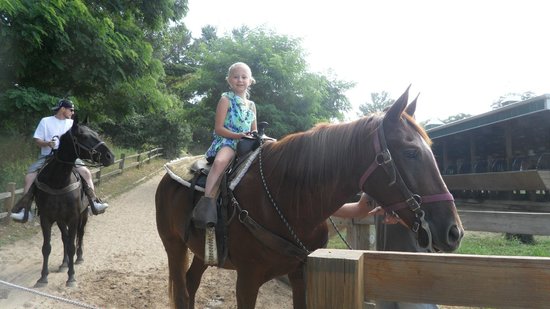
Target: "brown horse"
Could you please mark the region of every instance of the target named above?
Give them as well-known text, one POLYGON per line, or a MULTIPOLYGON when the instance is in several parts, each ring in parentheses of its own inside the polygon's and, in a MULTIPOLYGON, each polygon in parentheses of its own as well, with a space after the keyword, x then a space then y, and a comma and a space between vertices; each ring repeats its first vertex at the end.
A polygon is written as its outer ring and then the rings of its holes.
MULTIPOLYGON (((222 268, 237 270, 236 292, 238 308, 254 308, 260 286, 271 279, 287 274, 292 287, 294 308, 306 308, 304 266, 306 254, 326 245, 328 237, 326 219, 359 191, 366 192, 388 211, 394 211, 417 234, 420 245, 438 251, 454 251, 459 245, 463 231, 453 200, 442 179, 430 148, 430 141, 423 129, 418 126, 412 117, 416 103, 411 103, 406 111, 408 96, 408 90, 382 115, 373 115, 348 123, 319 125, 308 131, 290 135, 276 142, 266 143, 246 174, 233 192, 234 199, 229 207, 237 211, 238 217, 228 222, 228 258, 222 268), (278 246, 281 242, 289 245, 278 246)), ((158 231, 167 253, 169 265, 169 293, 174 306, 178 308, 194 308, 195 295, 206 267, 203 263, 204 249, 204 231, 187 226, 193 207, 199 196, 192 202, 190 190, 165 175, 158 186, 156 194, 156 215, 158 231), (195 254, 189 268, 187 258, 188 248, 195 254)))

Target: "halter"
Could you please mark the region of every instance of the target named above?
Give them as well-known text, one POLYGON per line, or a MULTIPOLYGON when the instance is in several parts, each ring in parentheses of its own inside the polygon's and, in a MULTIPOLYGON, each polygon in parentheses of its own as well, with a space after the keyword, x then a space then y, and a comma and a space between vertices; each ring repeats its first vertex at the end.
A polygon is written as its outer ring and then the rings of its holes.
POLYGON ((418 234, 421 228, 425 230, 429 241, 427 245, 431 248, 432 237, 429 225, 425 219, 425 213, 420 207, 423 202, 424 204, 444 201, 454 201, 453 196, 448 191, 440 194, 422 196, 411 192, 405 183, 395 165, 387 145, 382 120, 382 124, 377 128, 378 134, 374 134, 373 142, 376 155, 374 160, 361 177, 359 183, 359 187, 362 191, 366 192, 363 188, 366 181, 377 168, 382 166, 385 171, 390 178, 389 186, 396 185, 406 200, 386 206, 382 206, 384 210, 391 212, 407 207, 416 214, 416 220, 410 228, 414 232, 418 234))
MULTIPOLYGON (((96 150, 100 145, 106 144, 102 141, 98 141, 98 143, 92 147, 87 147, 89 146, 85 145, 78 141, 78 140, 72 133, 72 132, 71 128, 68 132, 70 136, 73 146, 74 151, 77 156, 77 158, 80 158, 81 150, 87 151, 92 161, 93 161, 93 157, 98 153, 101 158, 101 153, 96 150)), ((67 164, 74 165, 76 164, 74 162, 70 162, 64 161, 59 159, 56 152, 55 159, 59 162, 67 164)), ((95 165, 90 165, 93 166, 95 165)))
POLYGON ((73 142, 73 146, 77 155, 77 157, 80 157, 80 150, 84 150, 87 151, 90 157, 93 161, 93 156, 98 153, 101 157, 101 153, 96 150, 100 145, 106 144, 102 141, 98 141, 98 143, 92 147, 88 147, 88 146, 81 143, 78 140, 72 133, 73 132, 69 130, 71 138, 73 142), (78 150, 77 152, 77 147, 75 146, 78 146, 78 150))

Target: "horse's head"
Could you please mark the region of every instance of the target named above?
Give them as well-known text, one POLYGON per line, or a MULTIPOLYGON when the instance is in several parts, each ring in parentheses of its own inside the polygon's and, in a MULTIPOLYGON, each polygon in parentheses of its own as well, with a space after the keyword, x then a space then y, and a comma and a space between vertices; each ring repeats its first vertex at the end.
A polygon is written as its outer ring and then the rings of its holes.
POLYGON ((374 135, 374 146, 376 153, 376 158, 362 178, 360 185, 363 190, 381 204, 386 211, 397 213, 402 220, 414 231, 418 233, 418 241, 420 246, 447 252, 457 249, 464 232, 452 196, 449 192, 440 174, 434 157, 430 147, 431 142, 424 130, 418 126, 413 117, 416 106, 416 99, 407 108, 408 89, 387 111, 374 135))
POLYGON ((75 117, 73 125, 69 131, 70 134, 64 134, 62 138, 66 136, 70 136, 76 153, 78 158, 83 159, 90 160, 96 163, 99 163, 105 166, 108 166, 114 163, 115 156, 107 146, 100 138, 98 134, 87 126, 87 117, 83 123, 79 123, 77 117, 75 117))

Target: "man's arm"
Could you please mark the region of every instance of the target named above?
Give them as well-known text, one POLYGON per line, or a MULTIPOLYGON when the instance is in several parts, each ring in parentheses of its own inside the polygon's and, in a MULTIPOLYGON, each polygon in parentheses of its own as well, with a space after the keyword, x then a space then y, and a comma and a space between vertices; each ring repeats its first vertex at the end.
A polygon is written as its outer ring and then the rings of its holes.
POLYGON ((34 138, 34 139, 36 143, 40 148, 45 147, 49 147, 53 149, 55 146, 55 141, 45 141, 39 138, 34 138))
POLYGON ((362 218, 370 214, 368 213, 373 210, 374 206, 372 200, 368 198, 368 196, 364 193, 362 193, 360 198, 358 202, 346 203, 333 214, 333 216, 344 218, 362 218))
POLYGON ((384 215, 384 223, 389 224, 404 223, 395 215, 386 213, 381 206, 376 206, 373 200, 366 194, 362 193, 359 201, 345 204, 334 213, 333 216, 344 218, 362 218, 367 216, 380 215, 384 215))

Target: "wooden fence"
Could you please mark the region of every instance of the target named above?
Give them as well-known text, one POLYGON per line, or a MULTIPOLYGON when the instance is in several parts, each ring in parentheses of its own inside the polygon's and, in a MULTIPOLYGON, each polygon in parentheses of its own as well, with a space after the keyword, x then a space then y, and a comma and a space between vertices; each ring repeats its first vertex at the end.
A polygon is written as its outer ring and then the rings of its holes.
MULTIPOLYGON (((112 166, 95 168, 90 169, 95 184, 98 185, 103 181, 111 177, 121 174, 126 170, 130 168, 138 168, 145 163, 147 163, 151 160, 162 155, 162 148, 156 148, 145 152, 139 153, 128 156, 122 154, 120 159, 116 160, 112 166)), ((17 189, 15 183, 12 182, 7 185, 6 192, 0 193, 0 206, 2 201, 4 201, 4 207, 0 209, 0 218, 6 217, 9 213, 15 203, 17 196, 23 193, 23 188, 17 189), (3 210, 6 212, 1 212, 3 210)))
MULTIPOLYGON (((546 206, 549 210, 525 211, 501 211, 481 206, 474 210, 474 208, 462 209, 460 202, 457 201, 458 212, 463 224, 465 230, 470 231, 476 231, 502 233, 539 235, 550 236, 550 206, 546 206)), ((373 249, 373 244, 370 236, 373 232, 371 226, 375 223, 371 216, 364 219, 342 219, 333 217, 333 220, 338 227, 342 227, 347 229, 346 237, 352 248, 369 249, 373 249)))
MULTIPOLYGON (((322 249, 309 255, 307 263, 308 308, 372 308, 372 300, 381 300, 420 303, 436 303, 440 305, 507 308, 547 308, 550 303, 550 258, 463 255, 453 254, 427 254, 354 250, 322 249)), ((542 202, 539 208, 527 207, 519 202, 502 201, 494 204, 464 205, 457 201, 458 210, 465 229, 469 231, 478 231, 540 235, 550 235, 550 206, 542 202), (524 209, 529 211, 509 211, 511 210, 524 209)), ((371 217, 363 219, 346 219, 332 218, 336 225, 347 228, 346 238, 353 248, 369 249, 374 247, 370 236, 374 231, 373 227, 374 221, 371 217)))
POLYGON ((504 308, 548 308, 550 301, 550 258, 440 254, 366 251, 354 250, 318 249, 307 257, 307 300, 308 308, 322 309, 327 308, 363 309, 367 300, 382 300, 421 303, 436 303, 441 305, 504 308))

